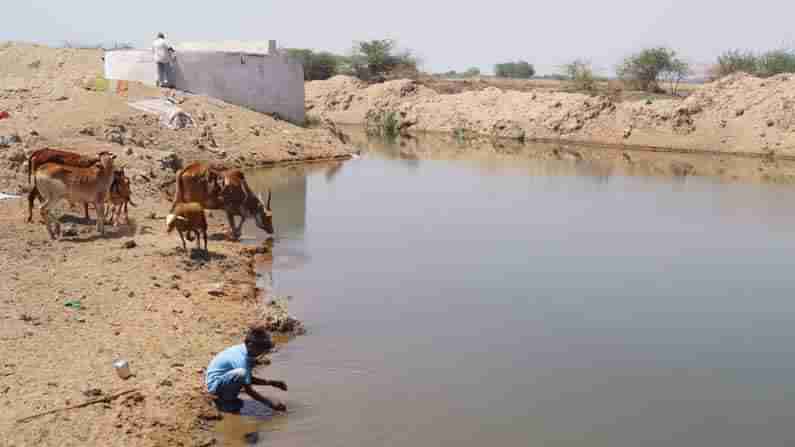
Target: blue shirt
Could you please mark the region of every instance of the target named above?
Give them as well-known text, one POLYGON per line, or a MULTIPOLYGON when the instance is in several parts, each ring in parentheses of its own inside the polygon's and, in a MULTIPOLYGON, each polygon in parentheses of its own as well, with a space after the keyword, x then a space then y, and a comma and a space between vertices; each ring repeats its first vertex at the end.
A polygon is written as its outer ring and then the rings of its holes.
POLYGON ((240 344, 226 349, 216 355, 210 363, 206 372, 206 382, 207 388, 210 393, 215 393, 222 376, 231 371, 237 369, 245 369, 246 373, 244 381, 245 385, 251 385, 252 370, 253 362, 249 362, 247 356, 247 350, 245 344, 240 344))

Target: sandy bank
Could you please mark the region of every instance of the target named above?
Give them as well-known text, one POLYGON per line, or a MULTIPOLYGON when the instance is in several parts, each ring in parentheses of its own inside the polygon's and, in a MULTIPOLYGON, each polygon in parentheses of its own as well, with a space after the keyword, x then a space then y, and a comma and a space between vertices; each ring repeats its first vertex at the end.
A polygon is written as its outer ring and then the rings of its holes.
POLYGON ((208 160, 231 167, 248 167, 349 157, 353 150, 327 129, 306 129, 206 97, 177 93, 132 83, 103 85, 95 80, 103 72, 100 50, 56 49, 24 44, 0 44, 0 112, 9 112, 0 123, 0 192, 21 193, 28 190, 26 156, 44 146, 63 147, 88 155, 106 149, 117 155, 116 164, 126 166, 137 208, 130 208, 131 225, 108 229, 106 237, 98 237, 95 226, 81 220, 82 212, 66 210, 63 220, 77 235, 53 243, 41 224, 25 224, 26 200, 0 200, 0 385, 0 434, 0 445, 165 445, 212 445, 212 425, 219 416, 202 396, 203 370, 215 352, 239 342, 247 322, 268 317, 256 295, 254 262, 268 260, 239 244, 224 240, 225 218, 218 211, 211 219, 210 261, 188 258, 182 253, 177 235, 165 235, 164 218, 170 204, 162 198, 179 165, 195 160, 208 160), (194 119, 195 126, 173 130, 163 126, 158 117, 129 107, 128 102, 168 96, 194 119), (52 414, 19 425, 17 419, 127 390, 135 391, 108 403, 52 414), (117 377, 111 365, 116 358, 128 359, 135 377, 125 381, 117 377), (79 301, 80 309, 65 306, 79 301))
POLYGON ((414 134, 423 132, 468 133, 480 136, 527 140, 558 140, 613 144, 646 145, 681 149, 727 153, 739 152, 784 155, 795 155, 795 76, 781 75, 766 80, 740 73, 701 87, 686 98, 652 99, 641 101, 613 102, 607 97, 545 90, 529 91, 502 90, 494 87, 452 94, 441 94, 414 81, 401 80, 368 86, 352 78, 340 76, 326 80, 306 83, 308 116, 317 119, 328 119, 339 124, 360 124, 377 127, 387 115, 394 112, 402 133, 414 134))

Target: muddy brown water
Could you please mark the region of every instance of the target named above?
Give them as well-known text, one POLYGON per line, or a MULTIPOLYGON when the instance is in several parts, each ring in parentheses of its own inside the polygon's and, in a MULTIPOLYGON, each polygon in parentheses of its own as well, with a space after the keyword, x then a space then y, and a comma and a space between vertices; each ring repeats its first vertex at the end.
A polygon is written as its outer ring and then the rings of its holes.
POLYGON ((632 158, 665 167, 684 161, 702 171, 715 164, 726 170, 706 176, 671 176, 666 170, 634 172, 622 152, 560 158, 553 147, 521 149, 538 155, 466 150, 454 144, 423 149, 423 142, 393 145, 361 141, 363 157, 346 163, 261 171, 250 175, 257 188, 273 187, 277 232, 274 265, 260 268, 261 283, 277 294, 292 296, 291 311, 306 323, 310 333, 285 344, 260 375, 287 380, 290 393, 268 392, 287 401, 290 414, 275 417, 249 401, 242 418, 226 418, 218 429, 224 445, 245 445, 244 433, 258 433, 247 442, 258 445, 389 446, 708 446, 791 445, 795 438, 792 422, 795 411, 795 277, 792 266, 795 249, 794 190, 758 173, 780 168, 782 178, 789 177, 788 166, 772 167, 764 161, 723 162, 716 158, 629 154, 632 158))

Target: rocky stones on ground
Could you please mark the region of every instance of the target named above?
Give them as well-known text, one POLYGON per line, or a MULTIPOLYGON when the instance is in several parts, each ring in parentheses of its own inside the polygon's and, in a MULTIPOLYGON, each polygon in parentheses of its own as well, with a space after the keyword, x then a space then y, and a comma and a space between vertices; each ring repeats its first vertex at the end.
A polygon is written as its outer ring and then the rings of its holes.
POLYGON ((224 283, 215 283, 209 285, 206 290, 208 294, 214 297, 220 297, 225 295, 226 294, 224 289, 225 285, 224 283))
POLYGON ((673 161, 670 166, 671 174, 677 177, 684 177, 694 175, 695 171, 695 167, 690 163, 682 161, 673 161))
POLYGON ((289 297, 276 297, 268 302, 262 312, 261 317, 269 331, 285 335, 297 336, 305 334, 306 330, 301 322, 289 314, 288 309, 289 297))
POLYGON ((123 249, 132 249, 137 247, 137 244, 135 240, 128 240, 123 243, 122 246, 123 249))
POLYGON ((9 152, 6 158, 11 162, 17 165, 23 163, 27 160, 27 156, 24 150, 20 149, 16 149, 10 152, 9 152))
POLYGON ((73 224, 65 224, 62 228, 61 236, 66 237, 75 237, 79 235, 79 230, 77 226, 73 224))
POLYGON ((159 157, 158 162, 162 169, 170 170, 175 172, 182 168, 183 163, 181 158, 174 152, 167 152, 159 157))
POLYGON ((86 397, 89 398, 96 398, 101 397, 105 394, 104 393, 101 389, 97 388, 91 388, 84 390, 82 394, 86 397))

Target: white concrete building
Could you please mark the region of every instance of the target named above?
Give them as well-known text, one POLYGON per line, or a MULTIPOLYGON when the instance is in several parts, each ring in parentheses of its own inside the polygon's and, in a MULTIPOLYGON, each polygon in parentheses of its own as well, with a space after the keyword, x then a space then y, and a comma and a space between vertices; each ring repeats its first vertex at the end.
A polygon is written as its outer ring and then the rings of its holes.
MULTIPOLYGON (((301 63, 277 52, 275 41, 269 41, 267 52, 262 52, 259 45, 247 47, 244 43, 236 43, 230 47, 229 43, 207 44, 184 44, 175 46, 177 58, 172 65, 171 82, 178 90, 210 96, 263 113, 274 114, 293 123, 303 123, 305 118, 304 102, 305 98, 303 67, 301 63), (251 48, 256 51, 250 52, 233 50, 246 50, 251 48)), ((151 49, 111 50, 105 52, 105 75, 106 79, 136 81, 155 86, 157 79, 157 70, 151 49)))

